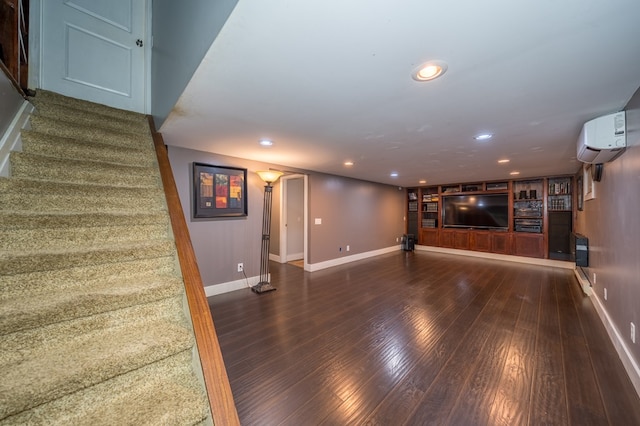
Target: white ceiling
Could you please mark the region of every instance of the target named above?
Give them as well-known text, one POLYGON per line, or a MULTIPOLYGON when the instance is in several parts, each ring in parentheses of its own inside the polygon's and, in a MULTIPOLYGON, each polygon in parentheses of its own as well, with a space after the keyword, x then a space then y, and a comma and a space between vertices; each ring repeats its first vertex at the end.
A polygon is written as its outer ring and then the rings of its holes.
POLYGON ((640 84, 640 0, 465 0, 436 2, 427 0, 240 0, 161 130, 167 144, 276 164, 402 186, 418 186, 421 178, 432 184, 508 179, 514 169, 523 177, 575 173, 581 165, 575 158, 575 142, 584 121, 622 109, 640 84), (439 80, 418 83, 410 75, 417 65, 433 59, 446 61, 449 70, 439 80), (472 138, 483 131, 495 134, 489 142, 477 142, 472 138), (260 138, 272 138, 274 146, 266 149, 257 144, 260 138), (347 159, 356 162, 351 168, 342 165, 347 159), (512 160, 504 166, 496 162, 501 158, 512 160), (392 171, 400 173, 396 179, 389 176, 392 171))

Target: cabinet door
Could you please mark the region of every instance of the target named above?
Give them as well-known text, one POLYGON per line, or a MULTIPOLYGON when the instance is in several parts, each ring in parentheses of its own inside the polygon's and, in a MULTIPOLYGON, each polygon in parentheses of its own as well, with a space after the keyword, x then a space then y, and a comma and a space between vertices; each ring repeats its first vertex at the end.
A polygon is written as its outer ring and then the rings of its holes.
POLYGON ((513 254, 515 255, 540 258, 544 258, 543 235, 539 234, 514 233, 513 240, 513 254))
POLYGON ((438 229, 424 229, 423 227, 421 234, 421 239, 420 243, 424 245, 433 246, 438 246, 439 242, 438 235, 438 229))
POLYGON ((469 235, 470 235, 469 231, 465 230, 457 230, 459 231, 454 231, 454 248, 458 249, 469 250, 470 246, 469 241, 469 235))
POLYGON ((470 246, 471 250, 481 251, 486 252, 491 252, 491 235, 489 232, 477 231, 473 231, 470 236, 470 246))
POLYGON ((510 239, 510 235, 507 233, 493 233, 491 239, 491 250, 493 253, 506 254, 510 254, 510 249, 509 251, 510 245, 509 243, 510 239))
POLYGON ((441 247, 450 248, 454 248, 454 231, 452 230, 445 230, 443 229, 440 233, 440 245, 441 247))

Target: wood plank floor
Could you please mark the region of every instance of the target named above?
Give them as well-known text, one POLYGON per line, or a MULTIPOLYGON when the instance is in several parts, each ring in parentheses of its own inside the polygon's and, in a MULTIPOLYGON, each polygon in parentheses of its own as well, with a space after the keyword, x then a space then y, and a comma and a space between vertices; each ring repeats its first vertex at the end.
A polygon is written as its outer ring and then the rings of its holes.
POLYGON ((424 252, 399 252, 311 273, 291 265, 271 263, 272 282, 279 290, 257 296, 248 289, 211 297, 209 301, 242 425, 431 425, 640 425, 640 401, 589 298, 583 296, 571 271, 567 270, 424 252))

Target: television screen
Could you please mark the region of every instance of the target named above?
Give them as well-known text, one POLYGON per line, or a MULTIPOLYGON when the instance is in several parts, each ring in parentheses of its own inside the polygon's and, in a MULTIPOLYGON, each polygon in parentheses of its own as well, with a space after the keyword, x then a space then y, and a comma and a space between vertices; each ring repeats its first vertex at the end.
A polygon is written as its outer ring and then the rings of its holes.
POLYGON ((443 227, 450 227, 479 228, 492 229, 496 228, 503 229, 508 229, 509 206, 508 199, 508 194, 494 194, 464 195, 458 194, 456 195, 447 195, 442 197, 443 203, 442 213, 443 227))

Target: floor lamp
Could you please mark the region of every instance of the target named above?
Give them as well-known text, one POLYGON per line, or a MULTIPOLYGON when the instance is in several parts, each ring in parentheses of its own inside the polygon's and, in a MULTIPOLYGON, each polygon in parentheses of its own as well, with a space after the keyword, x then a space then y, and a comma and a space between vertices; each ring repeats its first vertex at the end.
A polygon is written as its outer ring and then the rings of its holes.
POLYGON ((270 170, 268 171, 258 171, 256 172, 262 180, 267 184, 265 186, 263 212, 260 269, 260 281, 251 289, 256 293, 262 293, 275 290, 277 289, 269 282, 269 261, 270 239, 271 216, 272 206, 272 192, 273 188, 272 184, 284 173, 270 170))

